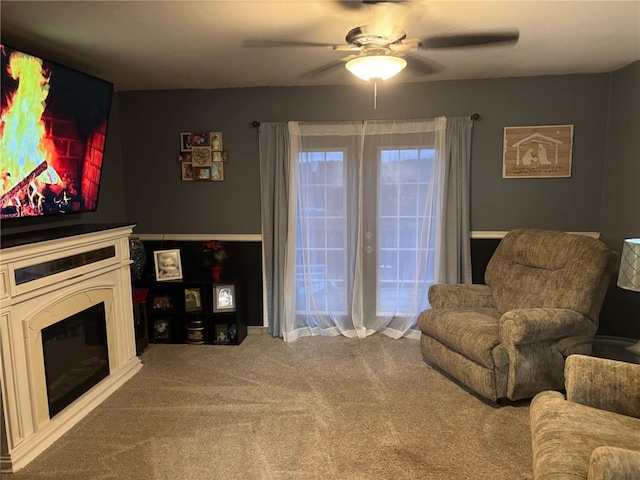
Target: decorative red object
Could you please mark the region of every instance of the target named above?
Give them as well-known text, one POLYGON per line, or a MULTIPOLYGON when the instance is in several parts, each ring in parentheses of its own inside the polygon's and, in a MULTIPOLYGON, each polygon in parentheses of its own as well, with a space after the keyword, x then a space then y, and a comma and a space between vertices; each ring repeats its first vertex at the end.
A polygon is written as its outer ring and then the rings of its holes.
POLYGON ((221 266, 212 266, 211 269, 212 277, 215 282, 220 282, 222 277, 222 273, 223 267, 221 266))
POLYGON ((149 290, 149 288, 133 288, 133 303, 134 305, 146 303, 147 297, 149 290))

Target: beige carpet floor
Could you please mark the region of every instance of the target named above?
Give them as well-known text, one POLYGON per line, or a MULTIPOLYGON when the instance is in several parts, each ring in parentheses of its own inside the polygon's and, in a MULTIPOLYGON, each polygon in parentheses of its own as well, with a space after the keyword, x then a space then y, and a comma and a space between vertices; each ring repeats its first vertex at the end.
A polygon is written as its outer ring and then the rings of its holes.
POLYGON ((204 479, 243 480, 379 480, 398 479, 457 480, 464 479, 519 480, 532 478, 528 402, 497 408, 481 400, 423 362, 418 341, 408 339, 394 340, 378 334, 366 339, 308 337, 289 344, 259 331, 251 333, 240 346, 152 345, 142 354, 144 369, 21 471, 4 477, 8 480, 78 480, 137 479, 196 480, 204 479))

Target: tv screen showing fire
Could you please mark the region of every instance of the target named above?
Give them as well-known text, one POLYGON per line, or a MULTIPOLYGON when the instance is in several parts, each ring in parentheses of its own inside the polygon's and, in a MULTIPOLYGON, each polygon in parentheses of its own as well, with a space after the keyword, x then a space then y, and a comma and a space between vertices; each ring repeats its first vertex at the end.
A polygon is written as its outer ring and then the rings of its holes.
POLYGON ((97 206, 113 85, 107 81, 26 53, 1 44, 1 65, 0 174, 2 193, 0 200, 0 219, 7 219, 95 211, 97 206))

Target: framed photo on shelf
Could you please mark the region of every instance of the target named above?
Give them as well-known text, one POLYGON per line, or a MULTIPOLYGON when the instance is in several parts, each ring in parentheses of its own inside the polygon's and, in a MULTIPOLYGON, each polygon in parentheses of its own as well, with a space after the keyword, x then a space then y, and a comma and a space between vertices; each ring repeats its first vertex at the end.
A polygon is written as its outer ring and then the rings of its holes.
POLYGON ((180 148, 181 152, 190 152, 192 148, 191 133, 192 132, 182 132, 180 135, 180 148))
POLYGON ((224 179, 224 163, 220 161, 215 161, 217 162, 212 162, 211 169, 211 176, 210 180, 213 181, 223 181, 224 179))
POLYGON ((184 288, 185 308, 185 312, 197 312, 202 311, 202 305, 200 288, 184 288))
POLYGON ((214 313, 227 312, 236 312, 236 307, 235 286, 232 284, 219 284, 214 286, 214 296, 213 309, 214 313))
POLYGON ((170 250, 159 250, 153 252, 154 257, 156 280, 159 281, 178 280, 183 278, 183 275, 179 248, 170 250))
POLYGON ((210 143, 209 138, 209 133, 207 132, 194 132, 191 136, 191 141, 193 146, 205 146, 209 147, 210 143))
POLYGON ((209 137, 210 135, 210 146, 211 150, 223 150, 223 139, 222 132, 210 132, 209 137))
POLYGON ((197 181, 209 181, 211 178, 211 167, 206 167, 196 166, 193 168, 193 172, 194 180, 197 181))
POLYGON ((153 329, 153 339, 156 341, 161 341, 168 342, 170 339, 170 324, 171 326, 170 318, 164 318, 154 318, 153 329))
POLYGON ((154 311, 166 311, 172 309, 173 305, 171 295, 167 294, 158 294, 160 295, 155 295, 151 297, 151 306, 154 311))
POLYGON ((226 344, 230 343, 230 338, 228 329, 227 325, 215 325, 215 333, 214 344, 226 344))
POLYGON ((193 171, 193 164, 190 162, 183 162, 181 165, 181 180, 184 181, 192 181, 194 180, 193 171))

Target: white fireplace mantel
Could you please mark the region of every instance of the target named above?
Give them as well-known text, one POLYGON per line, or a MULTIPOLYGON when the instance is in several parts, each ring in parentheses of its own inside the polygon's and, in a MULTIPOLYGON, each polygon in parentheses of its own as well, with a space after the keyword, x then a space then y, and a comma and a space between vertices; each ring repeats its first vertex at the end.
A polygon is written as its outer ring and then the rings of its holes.
POLYGON ((2 391, 1 472, 16 472, 31 461, 140 370, 142 365, 136 354, 131 289, 129 240, 134 225, 83 225, 41 231, 36 234, 3 236, 0 254, 0 381, 2 391), (42 350, 41 330, 98 302, 106 304, 106 321, 109 375, 52 418, 49 417, 42 350))

